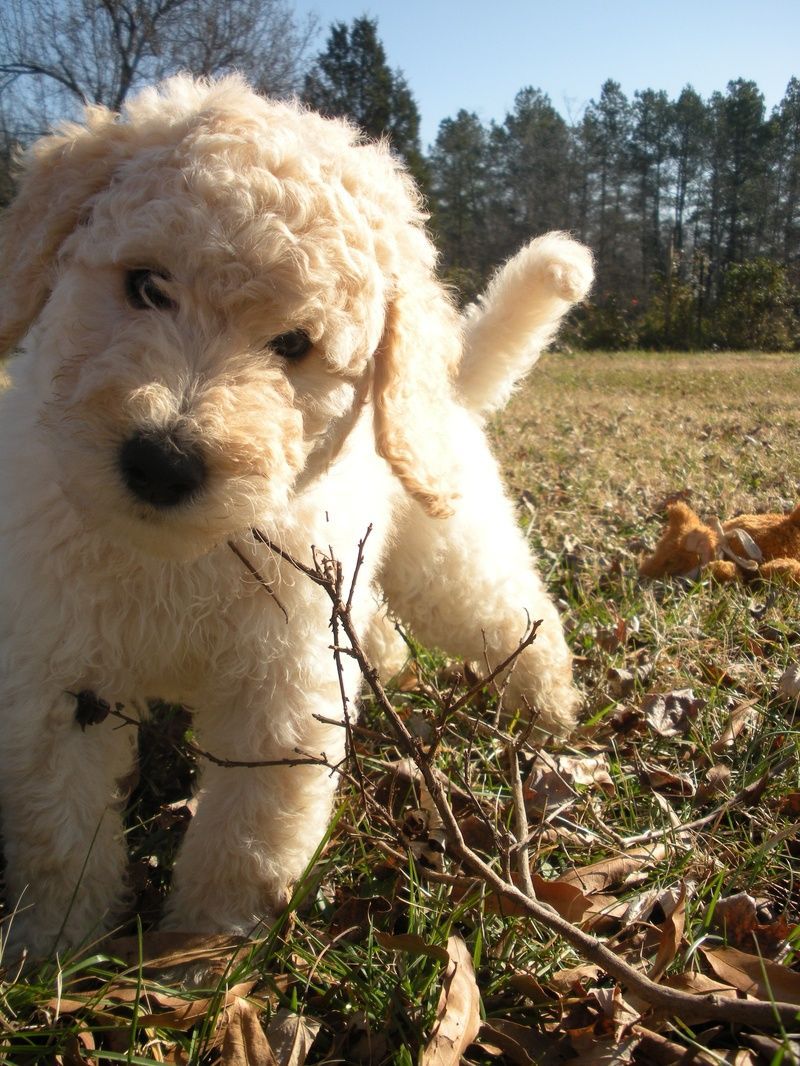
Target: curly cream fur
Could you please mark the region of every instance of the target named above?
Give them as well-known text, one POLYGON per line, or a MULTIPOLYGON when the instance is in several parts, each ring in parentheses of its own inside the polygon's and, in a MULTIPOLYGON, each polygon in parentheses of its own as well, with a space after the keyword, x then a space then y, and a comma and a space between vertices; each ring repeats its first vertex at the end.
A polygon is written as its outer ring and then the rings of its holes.
MULTIPOLYGON (((325 595, 252 538, 255 526, 303 560, 320 544, 352 568, 358 539, 374 526, 352 611, 364 633, 378 614, 375 586, 381 572, 389 599, 427 639, 470 656, 504 655, 516 645, 528 615, 546 622, 515 676, 513 698, 533 705, 548 730, 569 730, 577 703, 560 624, 532 566, 481 431, 475 357, 461 363, 462 324, 434 273, 435 257, 412 182, 385 147, 360 143, 358 131, 290 105, 261 100, 236 76, 210 83, 179 76, 138 95, 118 118, 99 107, 32 146, 24 160, 19 195, 7 214, 0 238, 0 339, 5 350, 22 340, 0 408, 0 797, 15 941, 41 953, 106 930, 125 902, 118 786, 134 758, 130 731, 110 719, 82 730, 75 722, 75 693, 83 690, 135 710, 156 697, 190 706, 201 745, 224 760, 277 760, 302 751, 340 759, 344 730, 318 721, 342 715, 325 595), (136 497, 121 473, 121 448, 141 433, 172 433, 205 462, 206 480, 195 494, 166 509, 136 497), (170 308, 132 306, 125 292, 126 271, 161 270, 170 308), (268 342, 291 330, 305 330, 314 347, 297 363, 279 357, 268 342), (226 545, 231 539, 274 587, 289 619, 226 545)), ((313 854, 327 823, 335 780, 319 766, 232 769, 212 765, 203 769, 199 807, 178 857, 165 925, 174 928, 247 931, 273 911, 313 854)), ((555 281, 564 262, 582 261, 584 291, 591 272, 580 247, 562 238, 525 273, 540 335, 550 337, 574 292, 555 281)), ((518 338, 502 338, 499 375, 509 380, 519 373, 518 338)), ((483 305, 487 324, 506 296, 499 283, 483 305)), ((356 668, 344 662, 346 689, 357 692, 356 668)))

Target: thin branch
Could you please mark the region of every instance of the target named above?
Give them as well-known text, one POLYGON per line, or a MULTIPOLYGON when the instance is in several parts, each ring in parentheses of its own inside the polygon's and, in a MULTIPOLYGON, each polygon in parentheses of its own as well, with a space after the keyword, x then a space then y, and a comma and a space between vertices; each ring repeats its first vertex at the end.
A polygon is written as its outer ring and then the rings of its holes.
POLYGON ((518 866, 523 888, 527 896, 532 899, 536 898, 531 876, 530 865, 530 857, 528 845, 529 828, 525 806, 522 781, 519 764, 519 753, 516 745, 511 743, 506 746, 506 752, 508 760, 514 813, 518 866))
POLYGON ((620 839, 620 844, 626 848, 660 839, 667 836, 675 836, 717 821, 734 808, 750 801, 762 792, 767 781, 776 777, 790 767, 796 765, 796 756, 790 756, 778 761, 768 772, 756 781, 744 787, 731 798, 706 815, 688 822, 655 830, 620 839))
POLYGON ((289 622, 289 617, 285 607, 278 598, 270 584, 265 580, 257 569, 232 540, 228 540, 227 543, 232 552, 238 557, 245 567, 250 573, 259 583, 273 600, 282 612, 287 623, 289 622))
MULTIPOLYGON (((796 1027, 800 1009, 795 1004, 762 1000, 734 1000, 714 994, 694 995, 662 986, 649 979, 620 958, 603 943, 565 919, 549 906, 531 897, 497 872, 466 844, 457 820, 440 781, 418 738, 412 735, 386 695, 377 671, 367 657, 349 612, 337 594, 336 584, 326 578, 319 567, 310 577, 328 593, 334 613, 339 617, 361 668, 362 674, 390 725, 397 744, 417 765, 444 826, 450 856, 479 878, 493 893, 561 937, 586 959, 596 964, 655 1009, 690 1023, 711 1020, 768 1029, 796 1027)), ((281 556, 294 566, 296 562, 289 553, 280 551, 281 556)), ((295 567, 305 574, 309 569, 298 562, 295 567)))

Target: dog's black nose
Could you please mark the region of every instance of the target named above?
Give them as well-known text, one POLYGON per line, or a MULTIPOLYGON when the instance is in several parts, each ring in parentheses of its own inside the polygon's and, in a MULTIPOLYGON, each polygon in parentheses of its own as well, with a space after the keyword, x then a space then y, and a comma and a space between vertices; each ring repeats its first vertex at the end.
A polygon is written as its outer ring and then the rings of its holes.
POLYGON ((177 505, 199 491, 206 479, 207 471, 205 461, 199 452, 189 450, 167 432, 159 434, 136 434, 123 443, 119 455, 119 462, 125 484, 135 496, 154 507, 167 508, 177 505))

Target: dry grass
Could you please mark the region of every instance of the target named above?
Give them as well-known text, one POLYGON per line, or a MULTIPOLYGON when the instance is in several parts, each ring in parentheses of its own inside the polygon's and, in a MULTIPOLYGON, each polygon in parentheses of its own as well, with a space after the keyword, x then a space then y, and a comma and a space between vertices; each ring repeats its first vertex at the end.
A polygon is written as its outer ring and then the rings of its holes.
MULTIPOLYGON (((677 491, 688 492, 695 509, 727 517, 745 510, 784 510, 798 500, 800 358, 789 355, 651 355, 549 354, 493 427, 497 448, 552 592, 560 599, 587 701, 586 724, 555 775, 530 751, 522 760, 532 833, 533 869, 556 902, 564 896, 558 877, 597 861, 631 857, 625 838, 662 830, 657 859, 633 866, 633 879, 608 881, 606 924, 597 927, 624 958, 647 972, 660 944, 674 941, 665 956, 667 977, 685 981, 710 972, 705 950, 731 948, 777 960, 783 995, 800 1004, 800 976, 794 954, 800 918, 800 762, 793 707, 777 694, 778 676, 800 657, 797 593, 760 585, 718 588, 708 583, 640 583, 637 556, 660 532, 659 502, 677 491), (694 694, 675 705, 676 730, 664 730, 655 695, 688 689, 694 694), (724 924, 714 915, 740 892, 759 901, 756 909, 724 924), (585 774, 588 757, 603 771, 596 780, 585 774), (678 898, 679 920, 665 917, 678 898)), ((232 1010, 219 1011, 231 983, 248 982, 250 1008, 261 1024, 287 1010, 317 1017, 322 1026, 307 1061, 407 1065, 424 1061, 444 972, 426 948, 462 936, 473 958, 485 1017, 484 1044, 496 1047, 499 1030, 519 1043, 503 1057, 474 1044, 463 1061, 476 1064, 585 1062, 786 1064, 800 1060, 800 1046, 784 1032, 769 1036, 718 1026, 681 1027, 650 1015, 643 1023, 657 1034, 629 1033, 612 1008, 606 977, 568 971, 581 961, 560 941, 525 920, 499 917, 490 902, 427 879, 418 856, 422 800, 388 788, 385 764, 398 756, 375 707, 367 701, 357 750, 371 807, 348 785, 329 842, 282 925, 217 979, 214 1010, 201 1007, 202 1023, 183 1029, 169 1012, 147 1028, 140 1017, 153 1007, 148 979, 112 945, 87 961, 0 980, 0 1062, 79 1061, 77 1038, 98 1046, 84 1060, 239 1062, 219 1049, 232 1010), (52 997, 76 992, 93 995, 96 1007, 54 1014, 52 997), (409 932, 416 947, 395 950, 385 937, 409 932), (382 809, 411 835, 400 839, 382 809)), ((162 718, 148 733, 152 751, 129 819, 131 847, 154 915, 158 911, 176 831, 175 803, 190 785, 191 773, 174 774, 170 748, 187 723, 179 718, 172 734, 162 718)), ((444 731, 437 764, 470 793, 458 815, 474 846, 492 855, 491 825, 506 839, 513 821, 503 748, 455 720, 444 731)), ((395 704, 423 740, 440 720, 435 693, 453 684, 451 665, 419 648, 415 670, 395 694, 395 704)), ((459 869, 445 857, 444 872, 458 883, 459 869)), ((210 993, 166 988, 187 1000, 210 993)))
POLYGON ((515 491, 527 490, 541 503, 539 529, 545 537, 563 532, 602 539, 605 530, 629 526, 637 529, 663 498, 676 490, 689 490, 695 509, 730 516, 747 511, 784 510, 800 495, 800 469, 796 460, 800 435, 800 359, 797 355, 732 353, 701 354, 597 353, 546 355, 494 427, 498 453, 515 491))

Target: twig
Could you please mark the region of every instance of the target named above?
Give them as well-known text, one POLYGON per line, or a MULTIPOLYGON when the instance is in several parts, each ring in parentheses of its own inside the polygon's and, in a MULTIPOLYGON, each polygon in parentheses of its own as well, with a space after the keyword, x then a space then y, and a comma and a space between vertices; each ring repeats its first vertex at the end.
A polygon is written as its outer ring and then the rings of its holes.
MULTIPOLYGON (((287 757, 269 760, 233 760, 219 757, 186 739, 179 745, 174 741, 170 741, 174 749, 186 751, 197 758, 206 760, 217 766, 225 768, 263 768, 268 767, 313 765, 326 767, 334 772, 341 773, 341 764, 331 764, 324 752, 316 756, 304 752, 299 748, 294 748, 297 758, 287 757)), ((118 719, 125 724, 140 727, 142 722, 125 714, 118 708, 108 710, 109 715, 118 719)))
POLYGON ((288 614, 284 606, 278 598, 272 587, 263 577, 257 569, 232 540, 228 540, 227 543, 232 552, 237 556, 246 568, 265 590, 282 612, 288 625, 289 619, 288 614))
MULTIPOLYGON (((389 722, 397 744, 417 765, 444 825, 450 855, 480 879, 497 895, 560 936, 585 958, 599 966, 656 1010, 691 1023, 711 1020, 768 1029, 795 1027, 800 1013, 800 1007, 790 1003, 761 1000, 733 1000, 714 994, 696 995, 661 986, 643 975, 598 940, 560 916, 555 910, 535 899, 501 876, 466 844, 456 818, 432 765, 418 738, 412 735, 386 695, 377 671, 367 657, 346 606, 337 594, 336 586, 323 573, 319 567, 313 572, 280 549, 275 549, 283 558, 324 588, 331 601, 332 611, 340 620, 365 679, 377 703, 389 722)), ((268 539, 254 532, 258 539, 267 544, 268 539)))
POLYGON ((523 889, 528 897, 532 899, 536 898, 531 876, 530 865, 530 857, 528 845, 529 828, 524 799, 523 788, 519 765, 519 753, 516 745, 510 742, 506 749, 509 766, 509 776, 511 785, 514 814, 518 869, 520 874, 523 889))
POLYGON ((796 763, 796 757, 792 756, 780 760, 764 775, 756 781, 744 787, 734 796, 708 814, 688 822, 651 831, 621 839, 621 844, 625 848, 659 839, 668 836, 678 835, 687 831, 699 828, 717 820, 736 807, 753 798, 754 794, 760 794, 768 779, 773 779, 785 770, 796 763))

